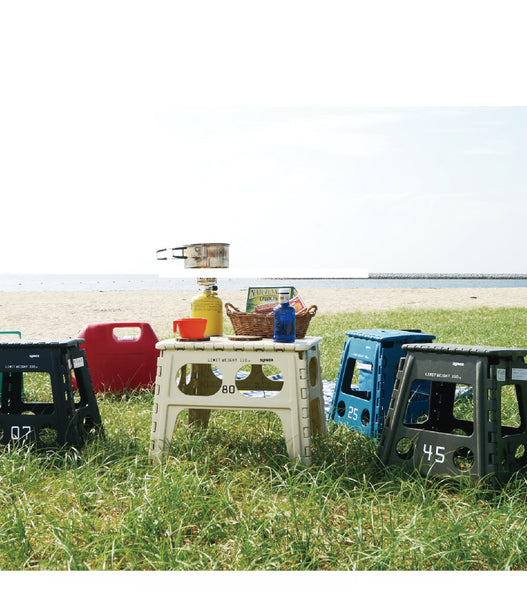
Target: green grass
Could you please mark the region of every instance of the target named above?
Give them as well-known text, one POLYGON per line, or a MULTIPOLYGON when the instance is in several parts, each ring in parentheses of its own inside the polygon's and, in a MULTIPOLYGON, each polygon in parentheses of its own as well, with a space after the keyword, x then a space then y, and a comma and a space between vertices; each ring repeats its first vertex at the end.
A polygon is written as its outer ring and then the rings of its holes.
MULTIPOLYGON (((268 412, 213 412, 208 430, 190 429, 184 417, 177 424, 170 456, 161 464, 151 465, 147 456, 153 397, 148 393, 123 397, 100 396, 99 401, 106 437, 90 441, 80 452, 74 450, 40 453, 25 447, 0 449, 0 568, 14 570, 354 570, 523 570, 527 568, 527 488, 524 476, 516 475, 504 488, 490 494, 484 485, 429 479, 380 466, 375 457, 375 442, 344 427, 330 424, 328 437, 316 440, 313 466, 305 467, 288 461, 279 418, 268 412)), ((310 327, 309 335, 320 335, 324 379, 335 380, 346 330, 375 327, 417 328, 436 335, 439 342, 527 347, 527 308, 465 311, 413 310, 316 316, 310 327)))

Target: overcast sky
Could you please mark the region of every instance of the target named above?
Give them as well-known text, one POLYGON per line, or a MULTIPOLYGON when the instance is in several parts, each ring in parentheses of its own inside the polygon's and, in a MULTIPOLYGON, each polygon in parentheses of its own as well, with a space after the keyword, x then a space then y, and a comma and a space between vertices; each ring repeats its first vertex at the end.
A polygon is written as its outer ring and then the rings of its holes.
POLYGON ((358 267, 377 272, 526 272, 527 114, 524 75, 525 40, 519 2, 474 2, 438 4, 425 2, 221 2, 66 1, 0 2, 0 125, 1 273, 157 273, 156 249, 188 243, 230 242, 230 266, 358 267))

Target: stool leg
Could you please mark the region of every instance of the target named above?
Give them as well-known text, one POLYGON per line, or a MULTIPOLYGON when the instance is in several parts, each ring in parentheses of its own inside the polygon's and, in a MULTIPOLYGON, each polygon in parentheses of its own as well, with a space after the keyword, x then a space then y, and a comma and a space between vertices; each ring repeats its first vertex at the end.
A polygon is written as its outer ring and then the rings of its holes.
POLYGON ((298 429, 294 425, 294 420, 291 415, 291 411, 285 411, 275 411, 279 416, 281 421, 288 455, 289 459, 293 460, 302 458, 301 449, 299 441, 298 429))
POLYGON ((306 466, 311 466, 312 462, 311 453, 309 418, 300 419, 298 414, 293 414, 297 411, 285 410, 276 411, 281 419, 288 455, 291 460, 299 460, 306 466))
POLYGON ((327 435, 327 431, 326 414, 324 408, 322 379, 320 357, 320 351, 317 345, 312 352, 313 356, 309 360, 309 383, 311 384, 310 393, 310 401, 309 405, 310 417, 311 433, 323 436, 327 435))
MULTIPOLYGON (((75 407, 81 439, 84 439, 88 433, 97 433, 104 436, 104 431, 97 401, 94 390, 90 372, 87 363, 85 351, 76 346, 71 353, 73 363, 75 359, 82 358, 82 366, 73 369, 77 383, 78 392, 80 398, 75 407)), ((73 392, 71 380, 71 375, 67 379, 68 394, 73 398, 73 392)))
POLYGON ((158 407, 158 417, 152 424, 150 451, 149 454, 151 458, 160 459, 162 455, 167 455, 172 440, 176 422, 179 414, 185 408, 170 406, 158 407))

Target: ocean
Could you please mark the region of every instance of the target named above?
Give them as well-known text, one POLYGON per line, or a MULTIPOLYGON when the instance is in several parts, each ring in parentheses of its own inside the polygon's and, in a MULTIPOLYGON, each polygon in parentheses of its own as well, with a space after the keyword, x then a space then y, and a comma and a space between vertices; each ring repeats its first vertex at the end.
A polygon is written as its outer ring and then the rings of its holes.
MULTIPOLYGON (((527 287, 527 274, 486 275, 482 274, 397 274, 377 273, 363 279, 311 279, 273 280, 218 278, 218 289, 246 289, 250 287, 267 287, 281 285, 292 285, 299 290, 303 288, 449 288, 478 287, 527 287)), ((89 274, 85 275, 59 274, 0 274, 0 291, 82 291, 185 290, 198 290, 197 282, 189 278, 166 278, 153 274, 89 274)))

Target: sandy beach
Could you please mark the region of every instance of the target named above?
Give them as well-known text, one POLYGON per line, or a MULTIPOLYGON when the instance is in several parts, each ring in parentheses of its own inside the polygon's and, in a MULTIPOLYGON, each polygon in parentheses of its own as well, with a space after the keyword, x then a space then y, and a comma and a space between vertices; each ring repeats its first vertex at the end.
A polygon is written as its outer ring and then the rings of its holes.
MULTIPOLYGON (((0 331, 20 330, 24 338, 53 338, 74 337, 85 324, 115 322, 149 322, 160 339, 171 334, 172 320, 190 316, 190 301, 197 291, 96 291, 62 292, 47 291, 31 292, 0 292, 0 331)), ((463 309, 482 307, 527 307, 527 288, 449 288, 403 289, 323 289, 311 288, 298 291, 308 306, 317 305, 319 314, 355 311, 374 311, 395 309, 401 307, 416 308, 440 308, 463 309)), ((241 310, 245 310, 246 290, 221 290, 219 294, 224 303, 229 302, 241 310)))

